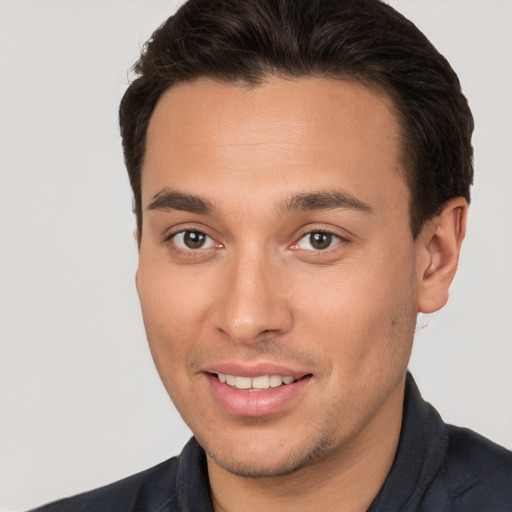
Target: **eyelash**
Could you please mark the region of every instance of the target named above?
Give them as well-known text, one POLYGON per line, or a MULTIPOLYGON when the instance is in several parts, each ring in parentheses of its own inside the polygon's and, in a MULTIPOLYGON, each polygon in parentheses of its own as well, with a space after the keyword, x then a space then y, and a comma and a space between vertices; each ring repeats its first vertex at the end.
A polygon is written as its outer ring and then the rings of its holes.
MULTIPOLYGON (((188 256, 198 256, 211 249, 223 248, 223 244, 216 242, 214 238, 210 236, 203 231, 198 229, 182 229, 172 233, 166 237, 164 241, 172 247, 172 249, 188 256), (196 248, 188 247, 184 247, 184 240, 182 240, 182 246, 178 245, 176 239, 180 236, 184 238, 187 234, 192 235, 199 235, 205 237, 206 241, 211 246, 207 247, 201 246, 196 248)), ((337 246, 350 243, 350 240, 329 230, 319 228, 310 230, 302 234, 288 249, 307 252, 319 255, 329 253, 333 250, 336 250, 337 246), (310 246, 311 244, 311 237, 317 235, 321 235, 328 238, 329 245, 322 249, 305 249, 299 246, 300 242, 310 236, 310 246)))
POLYGON ((171 246, 173 250, 178 251, 184 254, 193 256, 198 255, 200 250, 205 251, 210 249, 214 249, 221 248, 222 244, 218 243, 210 236, 203 231, 198 229, 182 229, 172 233, 165 238, 164 242, 171 246), (183 240, 180 242, 184 245, 180 247, 177 242, 176 239, 180 237, 184 238, 187 234, 202 235, 207 241, 210 245, 213 241, 213 245, 209 247, 205 247, 201 246, 196 248, 186 247, 183 240))
POLYGON ((314 230, 310 230, 300 236, 297 241, 290 248, 294 250, 301 250, 313 253, 324 254, 336 249, 335 248, 339 245, 349 243, 348 239, 339 235, 328 230, 322 229, 318 229, 314 230), (320 249, 315 249, 314 247, 311 249, 304 249, 299 246, 302 240, 309 238, 310 245, 312 245, 312 237, 317 235, 321 235, 323 237, 327 237, 328 242, 329 242, 327 247, 320 249))

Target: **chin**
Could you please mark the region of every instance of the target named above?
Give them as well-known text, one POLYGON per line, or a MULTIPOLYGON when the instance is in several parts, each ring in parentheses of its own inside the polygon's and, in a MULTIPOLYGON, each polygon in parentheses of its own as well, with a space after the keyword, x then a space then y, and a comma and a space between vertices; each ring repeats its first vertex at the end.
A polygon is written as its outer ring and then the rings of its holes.
POLYGON ((316 440, 315 444, 304 446, 282 446, 276 449, 268 449, 262 450, 257 447, 250 451, 247 450, 247 446, 242 443, 227 449, 217 446, 211 446, 209 442, 204 443, 201 439, 196 437, 207 454, 209 459, 223 469, 234 475, 245 478, 265 478, 282 476, 291 474, 325 459, 328 454, 332 449, 332 442, 326 436, 316 440))

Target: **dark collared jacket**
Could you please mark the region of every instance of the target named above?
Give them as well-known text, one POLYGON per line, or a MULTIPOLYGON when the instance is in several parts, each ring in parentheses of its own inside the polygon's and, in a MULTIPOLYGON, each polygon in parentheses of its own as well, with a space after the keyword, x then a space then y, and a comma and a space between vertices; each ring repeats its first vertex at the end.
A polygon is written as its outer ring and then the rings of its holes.
MULTIPOLYGON (((422 399, 410 373, 407 378, 402 429, 398 450, 391 470, 383 486, 367 512, 512 512, 512 453, 469 430, 446 425, 432 406, 422 399)), ((205 453, 193 437, 185 447, 180 456, 172 458, 152 468, 110 485, 44 506, 36 512, 213 512, 210 495, 205 453)))

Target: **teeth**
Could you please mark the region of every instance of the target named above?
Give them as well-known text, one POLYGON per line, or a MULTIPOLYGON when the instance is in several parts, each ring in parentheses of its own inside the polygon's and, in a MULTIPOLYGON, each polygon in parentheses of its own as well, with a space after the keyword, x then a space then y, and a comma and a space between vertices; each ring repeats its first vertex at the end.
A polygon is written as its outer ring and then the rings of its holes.
POLYGON ((235 380, 235 387, 239 389, 250 389, 251 387, 251 378, 249 377, 243 377, 237 376, 235 380))
POLYGON ((218 373, 217 376, 220 382, 227 384, 238 389, 249 390, 263 390, 278 387, 282 385, 291 384, 295 379, 291 376, 269 375, 258 376, 253 378, 223 374, 218 373))
POLYGON ((276 375, 272 375, 269 379, 269 387, 273 388, 282 385, 283 381, 281 376, 276 375))
POLYGON ((252 378, 251 388, 261 389, 268 389, 269 387, 270 376, 260 376, 252 378))

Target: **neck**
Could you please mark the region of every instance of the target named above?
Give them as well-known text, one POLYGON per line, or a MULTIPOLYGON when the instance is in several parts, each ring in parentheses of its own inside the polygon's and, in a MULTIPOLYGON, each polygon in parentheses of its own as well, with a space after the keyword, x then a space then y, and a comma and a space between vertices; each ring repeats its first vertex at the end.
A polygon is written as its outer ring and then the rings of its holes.
POLYGON ((232 474, 220 467, 212 460, 208 458, 208 470, 214 508, 215 512, 244 512, 275 509, 285 512, 297 512, 315 510, 343 510, 347 512, 365 512, 383 485, 393 463, 399 440, 402 416, 404 388, 403 382, 388 399, 379 412, 349 441, 335 450, 327 457, 288 475, 264 478, 243 478, 232 474))

